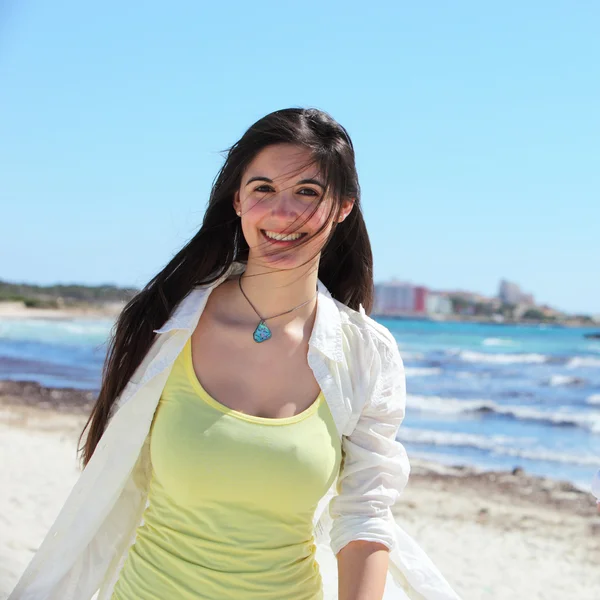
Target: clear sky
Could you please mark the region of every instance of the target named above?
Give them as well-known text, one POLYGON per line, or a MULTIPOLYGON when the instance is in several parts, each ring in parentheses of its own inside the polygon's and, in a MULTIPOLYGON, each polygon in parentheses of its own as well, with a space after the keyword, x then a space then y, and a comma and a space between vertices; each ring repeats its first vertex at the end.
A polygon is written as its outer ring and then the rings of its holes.
POLYGON ((0 4, 0 279, 38 283, 107 283, 142 286, 199 228, 213 178, 222 160, 219 152, 234 142, 252 122, 272 110, 292 106, 314 106, 326 110, 348 129, 356 146, 365 214, 374 249, 376 281, 394 277, 439 289, 466 289, 494 295, 501 276, 517 282, 538 300, 565 310, 600 313, 600 4, 594 0, 407 2, 246 1, 102 2, 32 0, 0 4))

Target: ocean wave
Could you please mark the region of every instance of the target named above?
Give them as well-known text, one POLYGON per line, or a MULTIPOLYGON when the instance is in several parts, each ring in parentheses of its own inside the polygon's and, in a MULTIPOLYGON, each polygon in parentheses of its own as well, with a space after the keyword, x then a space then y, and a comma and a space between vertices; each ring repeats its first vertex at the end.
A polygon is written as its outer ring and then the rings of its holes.
POLYGON ((575 413, 564 410, 550 411, 544 411, 534 407, 507 405, 500 405, 490 400, 463 400, 433 396, 423 396, 407 395, 407 403, 409 407, 422 412, 430 412, 443 415, 478 414, 490 413, 517 420, 537 422, 554 426, 560 426, 579 427, 595 433, 600 433, 600 415, 588 413, 575 413))
POLYGON ((579 377, 574 376, 562 375, 553 375, 545 384, 552 387, 573 386, 581 386, 586 383, 584 379, 579 377))
POLYGON ((567 368, 600 368, 600 358, 590 357, 575 357, 570 359, 567 363, 567 368))
POLYGON ((482 373, 478 373, 467 371, 459 371, 454 373, 454 377, 458 379, 466 379, 481 378, 486 376, 487 374, 482 373))
POLYGON ((466 362, 475 363, 500 364, 542 364, 548 361, 549 357, 539 354, 523 354, 517 353, 501 354, 503 353, 492 354, 482 353, 473 351, 463 350, 457 354, 460 359, 466 362))
POLYGON ((70 334, 77 335, 106 335, 110 330, 111 323, 107 321, 101 322, 92 322, 88 323, 82 322, 73 322, 66 322, 62 324, 62 329, 70 334))
POLYGON ((441 369, 436 367, 405 367, 405 373, 407 377, 417 377, 426 376, 437 375, 441 373, 441 369))
POLYGON ((482 345, 487 346, 513 346, 517 344, 517 342, 509 338, 487 338, 483 340, 482 345))
POLYGON ((484 436, 476 434, 408 428, 401 427, 398 434, 398 440, 404 443, 412 443, 433 445, 440 446, 454 446, 474 447, 479 449, 492 450, 496 449, 498 446, 518 444, 521 440, 512 437, 500 435, 484 436))
POLYGON ((586 399, 586 403, 592 405, 600 405, 600 394, 593 394, 586 399))
POLYGON ((406 428, 400 428, 397 439, 403 443, 409 443, 436 446, 471 448, 487 451, 495 455, 510 456, 519 458, 585 466, 598 466, 598 457, 594 455, 577 455, 565 453, 538 447, 524 448, 518 447, 524 443, 530 443, 535 441, 531 438, 516 438, 500 435, 484 436, 475 434, 406 428))
POLYGON ((109 320, 89 320, 83 319, 61 320, 30 319, 0 320, 0 337, 6 340, 17 341, 29 341, 58 344, 83 343, 96 344, 105 342, 109 336, 113 322, 109 320))
POLYGON ((412 352, 404 350, 401 349, 400 352, 401 356, 404 361, 413 360, 422 360, 425 358, 425 354, 420 352, 412 352))
POLYGON ((483 400, 463 400, 434 396, 422 396, 409 394, 407 397, 407 403, 408 407, 424 412, 430 412, 443 415, 454 415, 462 413, 477 412, 481 410, 495 406, 495 402, 483 400))

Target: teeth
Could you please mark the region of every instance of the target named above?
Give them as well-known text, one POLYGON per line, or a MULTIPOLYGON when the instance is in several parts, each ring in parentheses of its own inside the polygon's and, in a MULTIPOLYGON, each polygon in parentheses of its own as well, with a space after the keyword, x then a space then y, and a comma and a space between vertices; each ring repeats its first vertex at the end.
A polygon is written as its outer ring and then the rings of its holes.
POLYGON ((300 238, 304 234, 300 233, 294 233, 286 235, 274 232, 264 231, 265 235, 270 238, 279 241, 292 241, 300 238))

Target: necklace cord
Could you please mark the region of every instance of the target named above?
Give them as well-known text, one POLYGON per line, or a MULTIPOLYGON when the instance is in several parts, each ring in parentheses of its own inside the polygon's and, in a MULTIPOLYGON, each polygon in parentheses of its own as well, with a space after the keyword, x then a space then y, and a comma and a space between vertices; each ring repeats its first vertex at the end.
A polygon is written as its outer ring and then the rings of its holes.
POLYGON ((317 296, 318 288, 312 297, 298 305, 286 311, 269 317, 263 318, 256 308, 250 300, 244 291, 242 287, 242 276, 240 276, 238 280, 240 290, 243 295, 258 316, 262 322, 281 316, 288 314, 304 306, 313 300, 317 296))

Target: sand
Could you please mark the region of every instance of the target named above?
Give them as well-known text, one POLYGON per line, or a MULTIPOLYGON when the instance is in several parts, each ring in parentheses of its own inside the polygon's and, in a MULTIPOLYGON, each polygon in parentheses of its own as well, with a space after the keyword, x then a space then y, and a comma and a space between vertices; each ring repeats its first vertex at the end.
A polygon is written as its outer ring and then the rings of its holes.
MULTIPOLYGON (((413 472, 408 487, 398 503, 395 513, 399 523, 416 539, 464 600, 492 599, 497 600, 591 600, 600 598, 600 519, 592 496, 567 484, 533 477, 519 471, 515 473, 481 473, 469 468, 454 468, 413 460, 413 472)), ((75 391, 51 394, 43 388, 6 383, 0 387, 0 599, 6 598, 60 509, 77 478, 76 442, 88 409, 77 406, 75 391)), ((81 400, 89 408, 89 396, 81 400)))
POLYGON ((0 318, 5 319, 14 319, 18 320, 25 319, 59 320, 86 319, 116 319, 122 310, 125 304, 117 302, 94 305, 88 304, 75 307, 55 308, 27 308, 23 302, 0 302, 0 318))

